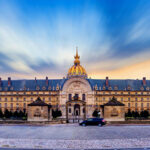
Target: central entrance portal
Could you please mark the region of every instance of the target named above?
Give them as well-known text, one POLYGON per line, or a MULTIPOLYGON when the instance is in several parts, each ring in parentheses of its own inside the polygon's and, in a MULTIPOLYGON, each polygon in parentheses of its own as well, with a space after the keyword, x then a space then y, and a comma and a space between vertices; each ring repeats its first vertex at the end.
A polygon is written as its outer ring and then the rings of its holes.
POLYGON ((79 104, 75 104, 74 107, 74 115, 76 116, 80 116, 80 105, 79 104))
POLYGON ((73 123, 81 121, 79 120, 84 120, 86 117, 86 110, 85 112, 86 108, 86 103, 84 101, 80 100, 73 100, 66 102, 66 116, 67 122, 71 122, 73 123))

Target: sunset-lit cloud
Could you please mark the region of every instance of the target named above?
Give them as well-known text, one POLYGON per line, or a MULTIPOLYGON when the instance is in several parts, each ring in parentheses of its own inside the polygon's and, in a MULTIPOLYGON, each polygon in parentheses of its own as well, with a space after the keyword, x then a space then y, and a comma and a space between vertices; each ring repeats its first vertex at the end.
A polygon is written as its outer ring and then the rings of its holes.
POLYGON ((0 0, 0 76, 5 80, 9 75, 14 79, 34 78, 35 76, 38 78, 45 78, 46 75, 50 78, 62 78, 66 75, 69 68, 73 63, 73 57, 75 54, 75 48, 78 46, 81 63, 85 68, 90 77, 95 78, 104 78, 108 76, 111 78, 130 78, 135 79, 145 76, 150 80, 150 72, 148 68, 150 55, 150 32, 149 28, 150 24, 150 16, 149 18, 150 10, 150 2, 146 0, 127 0, 117 1, 107 0, 109 1, 101 0, 80 0, 76 1, 72 0, 55 0, 57 1, 49 0, 35 0, 31 1, 27 0, 0 0))

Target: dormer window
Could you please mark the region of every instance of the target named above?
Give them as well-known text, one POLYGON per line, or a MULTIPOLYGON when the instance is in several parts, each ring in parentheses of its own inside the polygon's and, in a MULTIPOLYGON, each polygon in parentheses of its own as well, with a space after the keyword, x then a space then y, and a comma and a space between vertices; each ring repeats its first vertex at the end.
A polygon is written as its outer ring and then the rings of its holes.
POLYGON ((127 90, 131 90, 131 88, 132 87, 128 86, 127 90))
POLYGON ((13 87, 11 87, 10 89, 12 92, 13 88, 13 87))
POLYGON ((141 87, 142 92, 144 89, 144 87, 141 87))
POLYGON ((44 86, 43 85, 42 90, 46 90, 46 87, 44 86))
POLYGON ((36 90, 40 90, 40 87, 38 86, 37 85, 36 90))
POLYGON ((112 90, 112 87, 107 88, 110 90, 112 90))
POLYGON ((107 87, 103 86, 103 90, 107 89, 105 88, 107 87))
POLYGON ((118 90, 118 87, 116 86, 115 85, 114 90, 118 90))
POLYGON ((51 86, 50 87, 49 85, 48 90, 51 90, 51 86))

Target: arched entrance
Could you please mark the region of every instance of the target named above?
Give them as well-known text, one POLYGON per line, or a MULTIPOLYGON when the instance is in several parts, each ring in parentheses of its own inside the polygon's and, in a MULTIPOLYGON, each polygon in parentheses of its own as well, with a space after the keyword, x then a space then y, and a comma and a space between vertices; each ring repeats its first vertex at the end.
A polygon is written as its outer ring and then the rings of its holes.
POLYGON ((80 105, 79 104, 75 104, 74 107, 74 115, 76 116, 80 116, 80 105))
POLYGON ((80 120, 84 120, 86 117, 86 102, 85 102, 81 100, 78 100, 74 101, 76 100, 73 100, 66 102, 66 116, 67 122, 79 122, 80 120))

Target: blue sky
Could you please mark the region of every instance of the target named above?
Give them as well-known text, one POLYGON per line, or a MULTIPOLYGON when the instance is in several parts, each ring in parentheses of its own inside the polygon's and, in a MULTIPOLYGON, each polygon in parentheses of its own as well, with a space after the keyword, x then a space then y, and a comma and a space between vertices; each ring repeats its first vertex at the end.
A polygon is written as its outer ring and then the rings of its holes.
POLYGON ((61 78, 66 75, 68 70, 73 64, 73 57, 75 53, 76 46, 78 46, 80 58, 81 58, 81 64, 86 70, 89 76, 93 78, 104 78, 107 76, 120 79, 129 78, 136 79, 145 76, 149 79, 150 77, 150 71, 149 67, 150 63, 150 1, 148 0, 0 0, 0 76, 5 80, 9 75, 14 79, 34 78, 35 76, 38 78, 45 78, 46 75, 50 78, 61 78))

